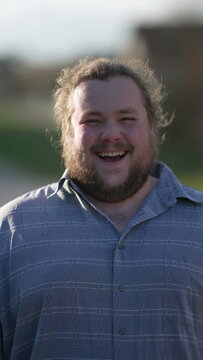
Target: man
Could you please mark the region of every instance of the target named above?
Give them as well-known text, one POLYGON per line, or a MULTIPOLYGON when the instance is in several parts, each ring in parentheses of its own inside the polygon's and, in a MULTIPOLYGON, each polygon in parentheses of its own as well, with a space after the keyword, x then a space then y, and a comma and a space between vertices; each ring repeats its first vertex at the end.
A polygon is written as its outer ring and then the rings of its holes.
POLYGON ((55 110, 57 122, 61 130, 61 140, 66 171, 59 182, 29 193, 9 203, 1 209, 0 258, 1 290, 0 294, 1 316, 1 359, 22 360, 26 359, 107 360, 150 360, 201 360, 203 356, 203 193, 180 184, 173 173, 166 165, 156 162, 160 129, 167 124, 161 105, 162 100, 161 87, 148 67, 140 62, 114 59, 93 59, 85 58, 72 68, 64 70, 58 81, 58 87, 55 93, 55 110))

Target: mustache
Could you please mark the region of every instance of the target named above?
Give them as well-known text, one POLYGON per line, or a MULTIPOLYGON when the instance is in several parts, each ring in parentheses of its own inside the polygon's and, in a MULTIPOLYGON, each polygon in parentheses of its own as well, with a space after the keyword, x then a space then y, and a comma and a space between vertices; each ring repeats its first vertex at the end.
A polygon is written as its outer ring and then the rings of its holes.
POLYGON ((91 147, 91 150, 94 152, 102 152, 111 151, 109 152, 116 151, 131 151, 132 149, 132 145, 128 144, 124 144, 121 142, 117 142, 113 144, 109 144, 108 142, 102 142, 97 144, 96 144, 91 147))

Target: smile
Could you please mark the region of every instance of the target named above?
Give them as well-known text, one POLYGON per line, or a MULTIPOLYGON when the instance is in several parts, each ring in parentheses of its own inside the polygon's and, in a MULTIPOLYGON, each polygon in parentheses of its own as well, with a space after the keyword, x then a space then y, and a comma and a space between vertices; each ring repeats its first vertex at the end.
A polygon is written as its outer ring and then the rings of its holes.
POLYGON ((126 151, 118 151, 116 152, 100 152, 98 153, 99 157, 103 159, 103 160, 112 161, 119 160, 123 158, 127 153, 126 151))

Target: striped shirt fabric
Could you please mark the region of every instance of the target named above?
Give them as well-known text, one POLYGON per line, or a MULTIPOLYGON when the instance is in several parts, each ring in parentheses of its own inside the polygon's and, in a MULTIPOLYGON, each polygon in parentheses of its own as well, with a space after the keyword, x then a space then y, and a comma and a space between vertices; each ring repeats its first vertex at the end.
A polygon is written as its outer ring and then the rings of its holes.
POLYGON ((203 360, 203 193, 180 184, 170 169, 162 163, 157 163, 153 175, 161 178, 121 234, 117 231, 110 219, 92 205, 65 175, 59 182, 26 194, 2 207, 0 213, 0 360, 97 360, 203 360))

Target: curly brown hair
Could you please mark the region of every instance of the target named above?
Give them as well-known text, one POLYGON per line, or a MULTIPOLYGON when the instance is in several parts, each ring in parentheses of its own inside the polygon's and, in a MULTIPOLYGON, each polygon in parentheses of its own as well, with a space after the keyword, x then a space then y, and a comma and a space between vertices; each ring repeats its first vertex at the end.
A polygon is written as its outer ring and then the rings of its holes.
POLYGON ((101 58, 85 57, 71 67, 63 69, 57 80, 57 87, 54 93, 54 110, 56 122, 61 133, 61 144, 63 151, 63 155, 67 151, 68 139, 68 134, 70 134, 70 118, 72 113, 71 96, 75 88, 81 83, 90 80, 107 80, 116 76, 126 76, 132 78, 138 86, 141 92, 143 98, 143 102, 147 112, 149 120, 153 128, 157 145, 161 139, 161 129, 169 125, 172 120, 163 110, 163 103, 165 96, 163 89, 163 84, 155 77, 154 73, 147 63, 139 59, 117 57, 113 58, 101 58))

